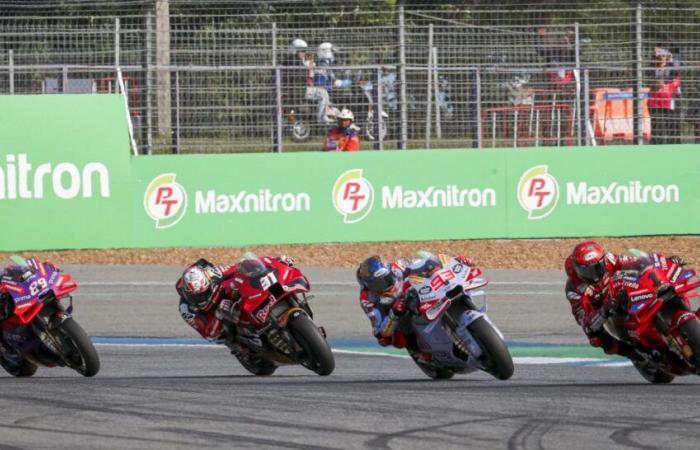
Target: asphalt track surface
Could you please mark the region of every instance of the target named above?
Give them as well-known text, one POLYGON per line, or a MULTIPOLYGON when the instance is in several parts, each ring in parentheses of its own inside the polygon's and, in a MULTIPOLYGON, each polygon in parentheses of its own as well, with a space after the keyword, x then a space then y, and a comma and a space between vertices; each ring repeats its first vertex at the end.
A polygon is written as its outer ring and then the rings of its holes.
MULTIPOLYGON (((196 334, 179 319, 172 284, 181 269, 170 267, 65 267, 83 284, 75 296, 75 318, 97 341, 103 367, 96 377, 88 380, 66 369, 40 369, 34 378, 24 379, 0 376, 0 449, 191 448, 288 448, 295 449, 378 448, 382 449, 469 448, 500 449, 697 448, 700 437, 700 378, 686 377, 664 386, 649 385, 628 365, 602 366, 579 362, 551 364, 517 364, 513 378, 500 382, 483 373, 457 376, 449 381, 429 381, 408 358, 357 353, 352 348, 367 342, 368 325, 359 308, 351 270, 306 269, 317 297, 312 302, 318 324, 324 326, 336 351, 336 371, 324 378, 296 366, 281 367, 272 377, 259 378, 248 375, 223 347, 165 344, 161 342, 195 343, 196 334)), ((553 272, 487 271, 491 284, 487 289, 491 317, 514 346, 584 343, 563 299, 561 275, 553 272)))

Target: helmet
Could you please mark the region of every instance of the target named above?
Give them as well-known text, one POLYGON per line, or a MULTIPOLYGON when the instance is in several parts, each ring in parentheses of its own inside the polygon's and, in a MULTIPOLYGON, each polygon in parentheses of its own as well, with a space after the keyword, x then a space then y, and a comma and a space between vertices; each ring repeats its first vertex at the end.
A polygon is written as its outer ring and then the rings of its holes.
POLYGON ((196 310, 205 309, 211 303, 212 299, 213 288, 211 278, 205 269, 198 265, 193 265, 186 269, 181 277, 182 283, 181 293, 186 303, 196 310))
POLYGON ((349 119, 354 121, 354 115, 351 110, 348 109, 348 108, 344 108, 336 115, 336 119, 349 119))
POLYGON ((361 263, 357 270, 356 275, 359 284, 364 288, 376 294, 384 294, 393 289, 397 281, 390 265, 383 262, 378 255, 373 255, 361 263))
POLYGON ((291 54, 295 54, 301 51, 305 51, 308 49, 308 45, 305 40, 299 39, 295 39, 290 43, 289 48, 289 53, 291 54))
POLYGON ((332 60, 335 58, 333 52, 335 47, 329 42, 322 42, 318 47, 317 52, 317 56, 319 60, 323 59, 332 60))
POLYGON ((573 266, 575 271, 579 278, 589 283, 595 283, 599 281, 606 271, 604 258, 605 252, 601 245, 593 241, 584 241, 577 245, 572 252, 573 266))

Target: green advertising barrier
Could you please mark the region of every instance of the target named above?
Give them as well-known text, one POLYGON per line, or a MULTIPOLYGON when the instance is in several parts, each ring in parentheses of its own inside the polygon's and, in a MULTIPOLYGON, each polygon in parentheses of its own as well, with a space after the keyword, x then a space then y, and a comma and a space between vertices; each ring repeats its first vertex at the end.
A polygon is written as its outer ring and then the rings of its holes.
POLYGON ((161 246, 237 245, 271 243, 350 242, 362 241, 643 235, 648 234, 694 234, 700 232, 700 148, 696 146, 547 149, 451 150, 368 152, 349 154, 216 155, 166 156, 133 160, 137 180, 135 192, 144 193, 135 203, 135 247, 161 246))
POLYGON ((245 245, 259 244, 406 240, 700 234, 700 147, 696 145, 629 147, 400 151, 339 153, 167 155, 130 157, 126 117, 122 97, 107 95, 64 95, 56 96, 0 96, 0 251, 44 249, 245 245))
POLYGON ((504 152, 446 151, 388 152, 279 154, 275 155, 192 155, 137 158, 133 161, 137 180, 136 191, 143 193, 135 212, 135 246, 219 245, 400 240, 505 236, 507 231, 506 210, 503 196, 506 186, 504 152))
POLYGON ((124 247, 131 245, 132 200, 128 134, 123 99, 117 95, 0 95, 0 239, 0 250, 124 247))

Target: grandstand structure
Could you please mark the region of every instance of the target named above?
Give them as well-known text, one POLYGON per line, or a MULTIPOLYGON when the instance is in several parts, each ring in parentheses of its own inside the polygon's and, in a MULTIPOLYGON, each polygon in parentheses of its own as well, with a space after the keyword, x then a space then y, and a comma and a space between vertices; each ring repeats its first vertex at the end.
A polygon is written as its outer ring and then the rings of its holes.
POLYGON ((316 150, 328 126, 313 115, 317 104, 305 97, 306 86, 285 84, 287 72, 307 69, 289 65, 289 42, 304 38, 312 56, 320 42, 331 42, 335 47, 335 78, 349 80, 348 86, 330 91, 331 104, 352 108, 363 131, 364 149, 383 149, 603 145, 613 143, 639 144, 696 142, 700 119, 700 7, 693 2, 597 2, 509 1, 496 5, 483 1, 437 2, 355 0, 316 2, 287 1, 159 0, 45 0, 32 2, 0 1, 0 95, 118 92, 117 69, 122 71, 135 137, 141 153, 254 152, 316 150), (657 69, 651 55, 661 45, 674 55, 667 69, 683 79, 670 127, 656 126, 647 104, 657 69), (293 133, 293 124, 302 122, 310 132, 301 138, 293 133))

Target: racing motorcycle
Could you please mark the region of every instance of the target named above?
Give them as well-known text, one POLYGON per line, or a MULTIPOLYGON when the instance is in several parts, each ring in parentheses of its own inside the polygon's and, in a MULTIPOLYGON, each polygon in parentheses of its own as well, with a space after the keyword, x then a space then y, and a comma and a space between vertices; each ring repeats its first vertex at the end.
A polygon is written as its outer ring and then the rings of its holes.
POLYGON ((436 256, 426 252, 420 252, 421 267, 411 267, 411 273, 407 279, 410 285, 407 295, 407 305, 411 313, 399 319, 399 329, 415 337, 415 345, 408 346, 410 356, 426 375, 434 379, 450 379, 457 373, 467 373, 482 370, 501 380, 509 379, 514 371, 513 361, 502 335, 486 314, 487 309, 486 302, 480 309, 474 302, 473 298, 485 295, 482 289, 489 282, 483 277, 480 269, 468 266, 454 258, 443 255, 436 256), (427 354, 431 355, 428 360, 423 357, 427 354))
POLYGON ((642 355, 652 355, 655 357, 634 363, 635 367, 646 380, 653 383, 669 383, 678 375, 700 374, 700 309, 693 311, 690 299, 700 294, 693 290, 700 286, 700 279, 695 270, 687 268, 652 255, 654 263, 640 271, 617 272, 612 281, 614 295, 619 295, 619 288, 624 293, 620 307, 622 314, 613 314, 603 325, 609 333, 643 351, 642 355))
POLYGON ((309 281, 298 268, 289 266, 273 258, 259 258, 253 254, 247 254, 238 264, 238 272, 233 281, 241 296, 237 336, 236 340, 242 344, 242 351, 232 351, 246 370, 256 375, 271 375, 282 364, 300 364, 320 375, 330 375, 335 367, 334 357, 327 342, 324 329, 315 325, 312 311, 308 303, 310 287, 309 281))
POLYGON ((49 367, 59 366, 68 367, 87 377, 94 376, 99 371, 100 365, 98 354, 90 339, 78 323, 71 317, 72 309, 72 298, 70 294, 79 287, 72 276, 61 271, 52 264, 31 258, 26 260, 18 256, 11 256, 11 261, 15 264, 8 266, 0 280, 0 284, 9 294, 12 301, 7 303, 6 318, 0 326, 6 347, 0 357, 0 363, 7 372, 16 377, 28 377, 34 375, 38 365, 49 367))

